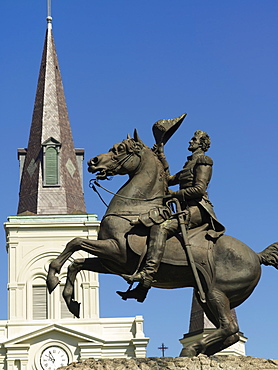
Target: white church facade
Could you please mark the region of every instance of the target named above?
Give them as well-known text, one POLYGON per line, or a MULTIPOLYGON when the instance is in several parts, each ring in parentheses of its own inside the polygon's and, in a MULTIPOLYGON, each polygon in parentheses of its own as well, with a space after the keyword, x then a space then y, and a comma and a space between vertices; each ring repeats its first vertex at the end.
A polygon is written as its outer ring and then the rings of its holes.
MULTIPOLYGON (((93 239, 97 237, 99 223, 94 215, 24 215, 22 216, 11 216, 5 224, 7 235, 7 246, 9 258, 8 300, 9 304, 9 315, 7 321, 0 321, 0 340, 2 344, 0 355, 0 369, 10 370, 15 369, 28 370, 55 369, 55 362, 60 365, 87 358, 145 357, 148 340, 143 333, 143 320, 142 316, 124 318, 99 318, 99 293, 98 274, 91 272, 83 271, 78 274, 75 293, 78 301, 82 302, 80 319, 74 318, 67 309, 61 294, 66 276, 67 266, 60 272, 61 284, 51 295, 47 293, 46 280, 49 262, 56 257, 70 239, 76 236, 93 239), (53 356, 59 356, 54 362, 49 356, 49 347, 53 356), (47 354, 47 362, 43 360, 43 355, 47 354)), ((76 252, 75 257, 85 257, 84 252, 76 252)))
MULTIPOLYGON (((51 295, 47 292, 46 279, 49 264, 63 249, 68 241, 75 237, 96 239, 100 222, 95 215, 87 214, 84 200, 82 184, 82 163, 84 150, 74 148, 62 83, 52 32, 52 19, 49 15, 46 35, 28 144, 27 148, 17 150, 20 164, 20 190, 18 212, 16 216, 10 216, 5 224, 9 270, 8 275, 8 320, 0 320, 0 370, 39 370, 54 369, 75 361, 90 358, 145 357, 148 341, 143 332, 143 316, 120 318, 99 318, 99 286, 97 273, 83 271, 78 274, 75 289, 75 297, 81 304, 80 319, 74 318, 67 309, 61 294, 65 281, 68 266, 72 259, 64 266, 60 274, 60 285, 51 295)), ((84 252, 76 252, 74 258, 89 256, 84 252)))

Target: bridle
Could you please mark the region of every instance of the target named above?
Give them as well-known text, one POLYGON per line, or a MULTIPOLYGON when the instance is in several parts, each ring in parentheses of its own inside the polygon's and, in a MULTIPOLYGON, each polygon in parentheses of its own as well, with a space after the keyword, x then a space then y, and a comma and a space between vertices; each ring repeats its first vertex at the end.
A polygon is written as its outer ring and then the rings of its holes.
MULTIPOLYGON (((144 148, 140 142, 136 142, 132 139, 124 139, 122 143, 125 145, 127 154, 125 152, 122 159, 117 160, 116 167, 108 166, 109 173, 113 176, 115 175, 118 168, 122 166, 130 159, 136 154, 141 159, 141 150, 144 148)), ((96 192, 99 197, 107 208, 108 206, 97 189, 96 186, 113 195, 124 199, 139 201, 145 202, 152 201, 158 199, 164 199, 166 196, 158 196, 151 198, 136 198, 124 196, 113 192, 102 186, 97 180, 99 180, 98 176, 96 176, 96 179, 91 179, 89 182, 89 187, 96 192)), ((100 179, 111 179, 106 176, 105 178, 103 177, 100 179)), ((138 166, 134 171, 136 171, 140 165, 139 163, 138 166)), ((118 153, 118 158, 120 155, 118 153)))
POLYGON ((99 192, 95 186, 95 185, 99 187, 105 191, 115 196, 125 199, 139 201, 145 202, 146 201, 152 201, 158 199, 166 199, 169 197, 167 196, 158 196, 151 198, 137 198, 124 196, 113 192, 102 186, 97 180, 98 179, 91 179, 89 182, 89 187, 92 188, 93 191, 95 191, 101 200, 105 205, 107 207, 108 207, 107 203, 104 200, 99 192))
POLYGON ((121 159, 119 160, 117 160, 117 164, 114 168, 109 166, 108 168, 111 173, 112 171, 112 175, 110 176, 114 176, 116 173, 117 169, 123 166, 127 161, 133 157, 135 153, 133 152, 131 152, 129 153, 121 159))
MULTIPOLYGON (((117 161, 113 158, 113 154, 112 157, 112 161, 116 162, 116 166, 112 166, 112 164, 107 167, 107 170, 112 174, 109 176, 115 176, 113 175, 117 174, 117 170, 121 167, 127 162, 135 155, 137 155, 140 159, 141 157, 141 151, 143 147, 138 143, 131 139, 124 139, 122 143, 119 143, 125 145, 126 151, 126 152, 121 154, 117 154, 117 161)), ((101 177, 101 179, 107 179, 107 177, 101 177)), ((97 174, 96 179, 100 179, 97 174)), ((136 167, 135 172, 137 169, 136 167)))

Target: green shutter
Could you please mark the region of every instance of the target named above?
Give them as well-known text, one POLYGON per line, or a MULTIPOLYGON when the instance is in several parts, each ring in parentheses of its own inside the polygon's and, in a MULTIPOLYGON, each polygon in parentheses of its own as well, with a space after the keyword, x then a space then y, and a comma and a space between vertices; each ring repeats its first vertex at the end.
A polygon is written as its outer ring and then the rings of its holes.
POLYGON ((52 147, 50 147, 46 149, 45 156, 45 184, 48 185, 57 185, 58 183, 58 154, 56 149, 52 147))

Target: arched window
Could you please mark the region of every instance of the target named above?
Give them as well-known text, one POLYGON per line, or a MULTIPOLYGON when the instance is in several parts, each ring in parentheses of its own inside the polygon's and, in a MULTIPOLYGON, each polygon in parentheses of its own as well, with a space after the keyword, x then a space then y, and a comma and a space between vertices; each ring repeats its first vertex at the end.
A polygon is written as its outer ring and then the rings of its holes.
POLYGON ((47 147, 45 153, 45 185, 57 185, 59 181, 58 180, 58 153, 55 147, 47 147))
POLYGON ((43 168, 44 180, 43 182, 44 186, 59 186, 59 153, 61 145, 58 141, 51 137, 48 139, 42 144, 43 148, 43 168))
POLYGON ((44 320, 49 318, 48 315, 48 294, 46 285, 45 280, 39 277, 34 280, 32 285, 33 311, 33 319, 36 320, 44 320))

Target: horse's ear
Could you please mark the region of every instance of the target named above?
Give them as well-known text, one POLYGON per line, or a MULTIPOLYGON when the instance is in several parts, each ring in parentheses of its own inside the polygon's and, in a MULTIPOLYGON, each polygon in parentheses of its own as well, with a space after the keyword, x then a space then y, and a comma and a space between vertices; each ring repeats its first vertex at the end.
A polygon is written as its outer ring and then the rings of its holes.
POLYGON ((127 139, 131 139, 131 137, 129 133, 127 136, 127 139))
POLYGON ((137 142, 142 142, 138 134, 137 129, 135 129, 134 132, 134 140, 137 142))

